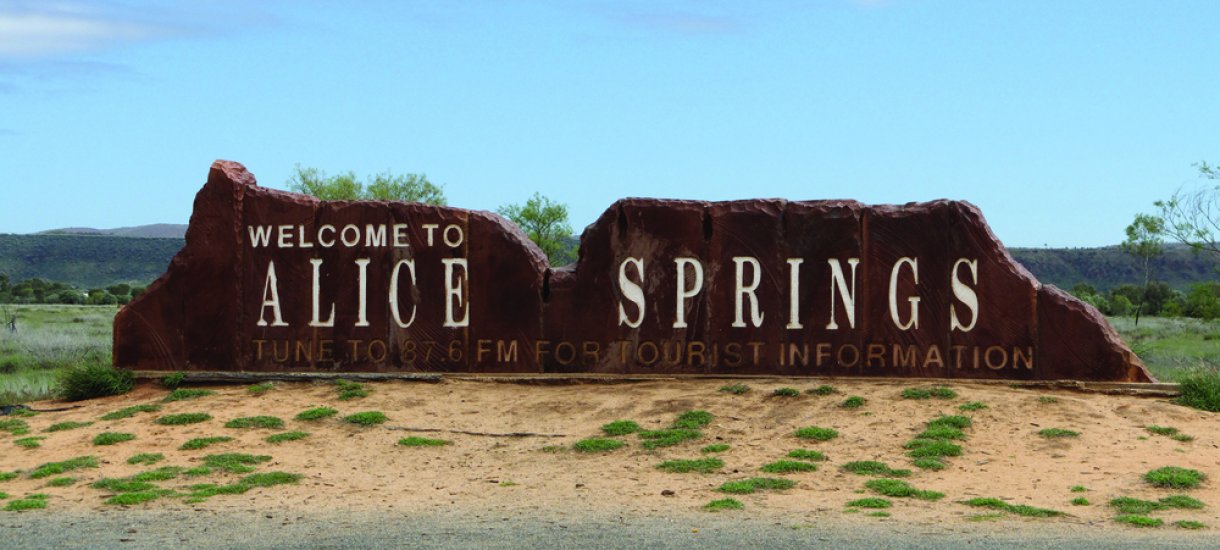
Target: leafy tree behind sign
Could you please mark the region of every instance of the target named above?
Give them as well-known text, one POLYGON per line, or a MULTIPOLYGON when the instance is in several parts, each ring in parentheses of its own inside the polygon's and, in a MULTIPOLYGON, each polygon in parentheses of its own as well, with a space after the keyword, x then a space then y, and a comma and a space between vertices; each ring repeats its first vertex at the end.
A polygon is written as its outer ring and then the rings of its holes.
POLYGON ((315 168, 298 166, 287 183, 291 191, 313 196, 323 200, 379 200, 413 202, 418 202, 435 205, 445 205, 447 201, 441 187, 431 183, 424 174, 402 174, 398 175, 387 172, 372 176, 367 183, 363 182, 351 171, 329 176, 315 168))
POLYGON ((1136 303, 1135 318, 1135 324, 1138 325, 1139 317, 1147 300, 1148 288, 1151 281, 1151 263, 1152 259, 1163 254, 1164 249, 1161 235, 1164 231, 1164 224, 1162 219, 1158 217, 1144 214, 1138 214, 1133 222, 1126 229, 1127 238, 1121 245, 1124 251, 1131 255, 1141 262, 1144 282, 1144 290, 1143 294, 1136 303))
MULTIPOLYGON (((1191 246, 1194 250, 1212 253, 1220 255, 1220 245, 1217 241, 1220 231, 1220 184, 1210 187, 1202 186, 1193 190, 1179 189, 1169 200, 1158 201, 1154 204, 1161 209, 1160 217, 1163 222, 1162 232, 1171 238, 1191 246)), ((1201 177, 1209 180, 1220 181, 1220 168, 1201 161, 1197 166, 1201 177)))
POLYGON ((568 210, 566 204, 555 202, 537 192, 523 205, 513 204, 500 207, 497 212, 516 223, 544 252, 553 266, 565 265, 575 260, 573 250, 567 246, 567 240, 572 234, 572 229, 568 222, 568 210))

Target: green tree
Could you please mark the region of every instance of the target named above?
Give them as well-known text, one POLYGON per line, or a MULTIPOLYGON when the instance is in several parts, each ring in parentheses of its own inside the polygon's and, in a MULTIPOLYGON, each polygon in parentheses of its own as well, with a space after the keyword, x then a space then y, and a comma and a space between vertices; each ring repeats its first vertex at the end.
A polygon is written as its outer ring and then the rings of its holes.
POLYGON ((498 208, 497 212, 517 224, 533 242, 537 244, 547 256, 552 265, 564 265, 574 260, 566 241, 572 234, 572 229, 568 222, 568 209, 566 204, 554 202, 536 192, 524 205, 511 204, 498 208))
POLYGON ((377 200, 415 202, 437 205, 446 205, 446 200, 442 188, 432 183, 422 174, 397 175, 387 172, 373 176, 366 186, 352 171, 330 176, 315 168, 297 166, 287 183, 291 191, 313 196, 323 200, 377 200))
MULTIPOLYGON (((1163 233, 1169 237, 1190 246, 1196 251, 1203 251, 1220 255, 1220 245, 1217 241, 1217 233, 1220 233, 1220 184, 1209 186, 1205 185, 1190 189, 1180 188, 1170 199, 1153 203, 1161 209, 1160 217, 1163 221, 1163 233)), ((1214 181, 1220 181, 1220 167, 1201 162, 1197 166, 1201 178, 1214 181)))
POLYGON ((1134 323, 1138 326, 1139 318, 1146 301, 1148 287, 1151 281, 1151 260, 1163 253, 1163 241, 1161 237, 1164 231, 1164 223, 1160 217, 1144 214, 1137 214, 1134 220, 1126 229, 1127 238, 1122 244, 1122 249, 1140 262, 1144 276, 1144 292, 1136 306, 1134 323))

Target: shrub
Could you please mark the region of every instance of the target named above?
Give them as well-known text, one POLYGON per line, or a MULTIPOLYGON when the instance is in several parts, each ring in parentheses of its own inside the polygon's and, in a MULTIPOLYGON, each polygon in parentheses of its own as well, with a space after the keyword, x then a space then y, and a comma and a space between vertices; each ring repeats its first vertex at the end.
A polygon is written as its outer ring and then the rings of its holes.
POLYGON ((388 420, 385 414, 379 411, 363 411, 344 417, 344 421, 349 423, 366 426, 381 424, 388 420))
POLYGON ((784 490, 789 489, 795 486, 795 482, 787 479, 777 478, 769 478, 758 477, 726 482, 719 487, 717 491, 734 494, 750 494, 760 490, 784 490))
POLYGON ((773 390, 772 395, 779 397, 795 397, 800 395, 799 390, 789 387, 781 387, 773 390))
POLYGON ((69 367, 60 372, 58 379, 58 386, 65 400, 70 401, 77 401, 100 397, 125 394, 134 388, 134 378, 131 371, 116 369, 106 364, 95 362, 87 362, 75 366, 69 367))
POLYGON ((617 439, 595 437, 581 440, 577 442, 573 445, 573 449, 581 453, 604 452, 618 449, 626 445, 626 443, 617 439))
POLYGON ((603 425, 601 428, 604 433, 609 436, 622 436, 637 432, 641 430, 639 424, 630 420, 619 420, 603 425))
POLYGON ((1179 377, 1178 381, 1181 394, 1174 402, 1190 407, 1211 412, 1220 412, 1220 371, 1199 369, 1192 371, 1184 376, 1179 377))
POLYGON ((813 426, 797 429, 794 435, 799 438, 804 439, 810 439, 818 441, 827 441, 835 438, 839 435, 836 429, 813 426))
MULTIPOLYGON (((283 420, 273 416, 255 416, 251 417, 239 417, 226 422, 225 428, 248 428, 271 429, 281 429, 284 425, 283 420)), ((384 414, 381 420, 384 421, 384 414)))
POLYGON ((703 506, 706 511, 716 512, 726 510, 735 510, 744 509, 744 505, 738 500, 729 498, 714 500, 703 506))
POLYGON ((206 389, 188 388, 178 388, 170 392, 161 402, 173 402, 185 400, 195 399, 206 396, 214 395, 215 391, 206 389))
POLYGON ((1160 468, 1147 472, 1144 476, 1145 481, 1157 487, 1180 488, 1193 488, 1198 486, 1206 477, 1204 474, 1196 470, 1172 466, 1160 468))
POLYGON ((911 470, 899 469, 892 469, 882 462, 874 461, 854 461, 843 465, 842 470, 859 475, 865 475, 889 477, 907 477, 911 474, 911 470))
POLYGON ((703 459, 683 460, 673 460, 662 462, 655 467, 665 471, 676 473, 687 473, 691 472, 710 473, 723 467, 724 463, 721 459, 715 458, 701 458, 703 459))
POLYGON ((338 410, 328 407, 316 407, 298 413, 295 418, 301 421, 313 421, 323 419, 337 414, 338 410))
POLYGON ((693 429, 665 429, 663 430, 642 431, 637 434, 643 441, 643 446, 647 449, 652 449, 677 445, 686 441, 699 439, 703 437, 703 432, 693 429))
POLYGON ((211 420, 212 416, 206 413, 181 413, 179 414, 173 414, 162 416, 155 420, 155 424, 166 425, 182 425, 198 423, 211 420))
POLYGON ((727 393, 735 395, 742 395, 750 391, 750 387, 745 384, 735 384, 731 385, 722 386, 719 390, 720 392, 727 393))
POLYGON ((852 409, 863 407, 866 403, 866 399, 860 396, 850 396, 842 403, 840 405, 841 408, 852 409))
POLYGON ((94 445, 111 445, 127 441, 134 440, 136 436, 130 433, 108 432, 104 432, 97 435, 91 440, 94 445))
POLYGON ((162 385, 166 388, 172 390, 177 389, 185 380, 188 375, 184 372, 178 371, 164 376, 161 380, 162 385))
POLYGON ((778 474, 810 471, 814 471, 817 469, 816 465, 808 462, 788 460, 779 460, 765 465, 760 468, 762 472, 771 473, 780 473, 778 474))
POLYGON ((398 445, 410 447, 437 446, 443 446, 448 445, 452 442, 446 440, 429 438, 417 437, 414 436, 400 439, 397 443, 398 445))
POLYGON ((714 417, 711 413, 701 410, 693 410, 682 413, 673 423, 672 428, 681 429, 697 429, 702 428, 710 424, 714 417))
POLYGON ((833 386, 827 385, 822 385, 817 387, 807 390, 807 393, 814 395, 824 396, 836 393, 837 391, 833 386))

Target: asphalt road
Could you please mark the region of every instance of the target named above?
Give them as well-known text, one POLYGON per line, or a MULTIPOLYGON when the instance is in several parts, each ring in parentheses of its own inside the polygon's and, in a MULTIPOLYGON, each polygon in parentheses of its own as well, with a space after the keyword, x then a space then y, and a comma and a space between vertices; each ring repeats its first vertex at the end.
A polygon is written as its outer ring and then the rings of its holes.
POLYGON ((192 548, 530 548, 822 548, 933 549, 956 548, 1019 549, 1220 548, 1220 541, 1211 531, 1185 532, 1172 527, 1144 530, 1123 527, 1051 524, 1016 519, 1002 522, 945 526, 887 522, 862 518, 830 524, 778 522, 707 513, 675 517, 553 516, 548 517, 450 513, 415 516, 389 513, 326 511, 305 514, 295 511, 274 510, 258 512, 108 510, 96 513, 43 511, 0 514, 0 548, 110 548, 133 549, 192 548))

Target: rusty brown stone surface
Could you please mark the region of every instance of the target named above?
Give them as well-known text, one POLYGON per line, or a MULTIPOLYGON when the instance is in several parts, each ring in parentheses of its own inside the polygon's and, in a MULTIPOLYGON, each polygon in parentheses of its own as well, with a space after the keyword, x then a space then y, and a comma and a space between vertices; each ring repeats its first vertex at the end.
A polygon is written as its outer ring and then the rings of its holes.
POLYGON ((491 213, 413 203, 325 201, 259 187, 241 164, 217 160, 195 202, 186 246, 148 291, 121 310, 115 320, 114 364, 139 370, 294 372, 451 372, 869 376, 1150 382, 1146 369, 1096 310, 1050 285, 1043 286, 1010 257, 972 204, 955 201, 869 206, 852 201, 790 201, 775 199, 715 202, 623 198, 583 233, 577 263, 552 269, 539 249, 513 224, 491 213))

